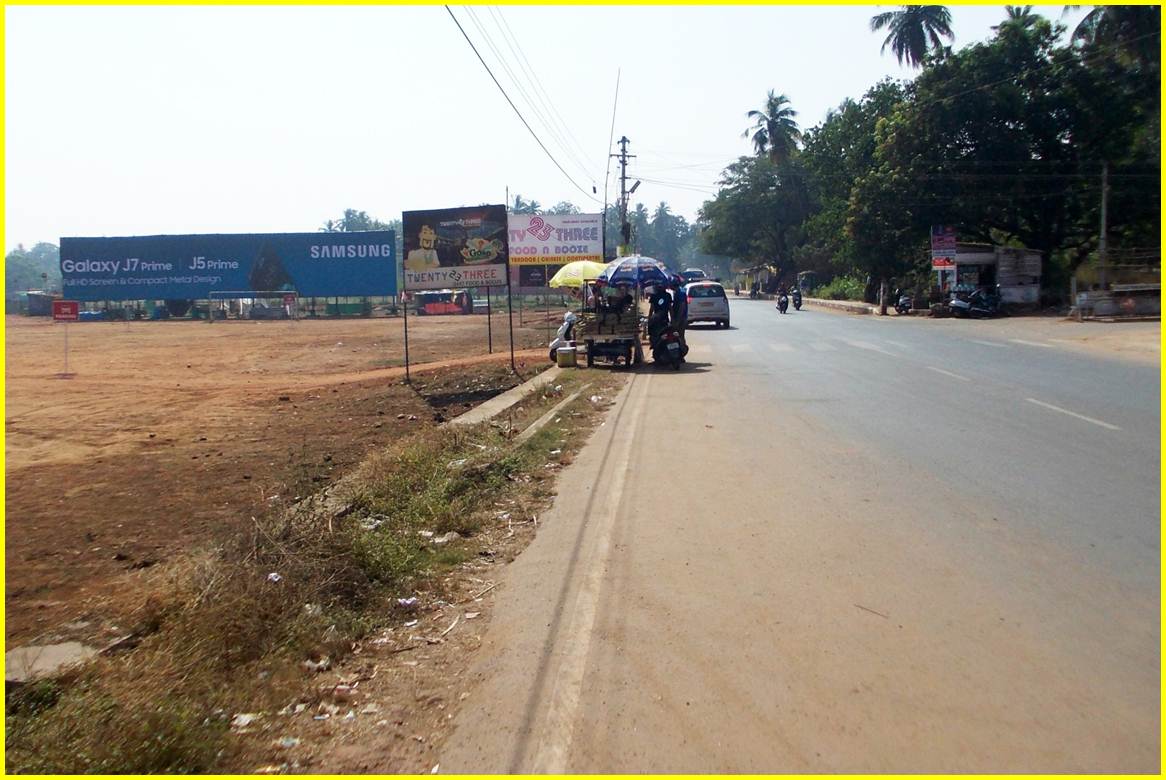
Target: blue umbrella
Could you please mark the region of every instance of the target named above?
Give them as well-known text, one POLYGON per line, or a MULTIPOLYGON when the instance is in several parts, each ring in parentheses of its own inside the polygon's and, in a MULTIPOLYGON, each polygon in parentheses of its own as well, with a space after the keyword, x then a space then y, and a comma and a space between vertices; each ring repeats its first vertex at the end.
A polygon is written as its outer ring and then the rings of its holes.
POLYGON ((625 284, 634 285, 639 288, 649 285, 667 283, 673 276, 664 264, 657 260, 646 256, 633 255, 616 259, 608 264, 604 271, 600 274, 599 279, 610 285, 625 284))

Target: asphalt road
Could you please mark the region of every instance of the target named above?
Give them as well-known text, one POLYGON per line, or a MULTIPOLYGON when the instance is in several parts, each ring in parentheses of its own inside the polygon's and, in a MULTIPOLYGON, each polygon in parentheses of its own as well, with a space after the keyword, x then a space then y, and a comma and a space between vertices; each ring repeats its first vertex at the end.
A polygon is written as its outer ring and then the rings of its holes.
POLYGON ((807 310, 780 316, 768 302, 733 301, 733 330, 689 330, 690 362, 681 372, 645 370, 634 375, 604 425, 560 481, 559 497, 531 547, 511 566, 500 589, 465 706, 442 753, 441 772, 1158 772, 1160 751, 1159 366, 1080 352, 1011 324, 852 316, 807 310))

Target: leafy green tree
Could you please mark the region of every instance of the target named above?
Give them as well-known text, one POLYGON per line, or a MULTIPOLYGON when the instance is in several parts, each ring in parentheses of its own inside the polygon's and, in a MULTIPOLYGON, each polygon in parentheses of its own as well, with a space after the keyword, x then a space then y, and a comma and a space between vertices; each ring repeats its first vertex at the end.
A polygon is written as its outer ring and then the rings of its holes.
POLYGON ((810 212, 810 204, 805 185, 805 172, 796 159, 777 165, 767 157, 741 157, 725 169, 717 196, 703 205, 700 211, 700 222, 706 227, 701 233, 701 249, 707 253, 738 258, 750 264, 765 264, 777 267, 780 273, 795 271, 791 249, 802 241, 802 226, 810 212))
POLYGON ((561 201, 545 211, 546 214, 554 215, 571 214, 580 214, 581 212, 579 208, 570 202, 565 201, 561 201))
POLYGON ((773 90, 769 90, 763 109, 747 111, 747 116, 754 124, 743 132, 742 137, 752 141, 756 154, 761 155, 767 154, 772 162, 779 163, 789 159, 796 149, 801 136, 800 130, 795 119, 797 112, 791 107, 787 95, 776 95, 773 90))
POLYGON ((951 27, 951 14, 945 6, 935 5, 905 5, 901 10, 881 13, 871 19, 870 26, 872 31, 887 29, 888 33, 882 47, 883 53, 889 45, 901 65, 904 61, 912 67, 920 68, 928 52, 943 50, 943 38, 955 39, 951 27))
POLYGON ((18 245, 6 255, 5 266, 5 296, 10 298, 12 293, 46 289, 57 291, 61 290, 61 277, 59 261, 59 250, 56 245, 45 242, 39 242, 30 249, 25 249, 24 245, 18 245))
POLYGON ((906 98, 902 85, 888 79, 876 84, 858 101, 847 99, 837 109, 830 111, 822 124, 808 131, 799 161, 806 172, 808 194, 811 201, 811 212, 805 223, 802 243, 794 249, 793 255, 799 269, 816 271, 825 277, 852 270, 855 263, 854 245, 846 228, 851 191, 860 178, 869 174, 875 166, 876 127, 879 120, 890 116, 906 98))
MULTIPOLYGON (((343 215, 339 220, 327 220, 321 230, 325 232, 349 232, 393 229, 393 223, 387 223, 370 216, 367 212, 353 209, 345 209, 343 215)), ((398 231, 400 221, 395 219, 398 231)))

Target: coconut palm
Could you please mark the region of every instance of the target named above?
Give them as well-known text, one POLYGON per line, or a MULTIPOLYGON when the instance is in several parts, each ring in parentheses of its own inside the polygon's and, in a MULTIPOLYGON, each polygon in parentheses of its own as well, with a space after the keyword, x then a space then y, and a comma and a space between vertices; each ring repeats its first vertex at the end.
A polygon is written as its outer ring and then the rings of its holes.
POLYGON ((743 132, 742 137, 752 140, 757 155, 767 154, 774 163, 787 160, 796 148, 797 142, 801 137, 801 132, 794 118, 798 113, 790 107, 790 102, 786 94, 776 95, 773 90, 769 90, 763 110, 749 110, 747 116, 754 124, 743 132))
POLYGON ((1023 30, 1031 29, 1041 17, 1037 14, 1032 13, 1033 6, 1029 5, 1025 6, 1013 6, 1009 5, 1005 7, 1007 17, 1001 24, 993 26, 993 29, 998 31, 1006 26, 1018 27, 1023 30))
POLYGON ((929 51, 941 49, 943 45, 941 38, 954 39, 954 35, 950 28, 951 16, 946 6, 932 5, 905 5, 902 10, 882 13, 872 18, 870 24, 872 32, 885 28, 889 30, 881 51, 890 46, 901 64, 905 61, 912 67, 921 67, 924 58, 929 51))
MULTIPOLYGON (((1126 56, 1135 58, 1143 64, 1159 61, 1158 37, 1161 25, 1161 8, 1156 5, 1140 6, 1094 6, 1078 24, 1072 34, 1072 40, 1086 45, 1115 46, 1126 56)), ((1081 6, 1066 6, 1066 10, 1078 8, 1081 6)))

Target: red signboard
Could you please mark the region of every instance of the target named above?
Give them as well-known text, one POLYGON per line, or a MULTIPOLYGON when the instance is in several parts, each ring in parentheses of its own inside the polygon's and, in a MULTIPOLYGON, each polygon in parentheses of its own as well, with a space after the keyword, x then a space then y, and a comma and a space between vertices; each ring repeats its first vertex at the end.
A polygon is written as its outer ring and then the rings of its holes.
POLYGON ((932 259, 932 270, 955 269, 955 261, 953 256, 934 253, 932 259))
POLYGON ((79 321, 79 302, 66 300, 54 300, 52 303, 52 313, 54 321, 79 321))

